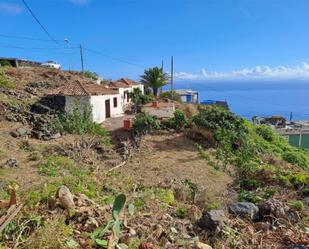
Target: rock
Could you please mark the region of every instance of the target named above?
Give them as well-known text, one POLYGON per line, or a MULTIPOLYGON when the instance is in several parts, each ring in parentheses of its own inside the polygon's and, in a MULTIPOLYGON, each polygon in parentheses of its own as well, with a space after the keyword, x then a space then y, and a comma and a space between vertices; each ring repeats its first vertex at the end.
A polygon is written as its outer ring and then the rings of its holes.
POLYGON ((69 189, 65 186, 61 186, 58 190, 58 195, 59 201, 62 207, 63 207, 67 210, 73 210, 75 209, 75 205, 73 200, 73 196, 69 189))
POLYGON ((14 167, 18 167, 19 165, 18 161, 14 158, 11 158, 7 160, 6 165, 13 168, 14 167))
POLYGON ((249 218, 252 220, 256 220, 258 217, 259 208, 254 204, 249 202, 236 202, 238 203, 234 203, 229 206, 229 212, 232 214, 234 214, 243 218, 249 218))
POLYGON ((309 206, 309 197, 306 197, 304 201, 305 204, 308 208, 309 206))
POLYGON ((225 215, 223 210, 212 210, 210 211, 204 211, 201 219, 199 220, 198 225, 202 228, 210 231, 216 233, 218 233, 222 230, 223 226, 227 223, 227 219, 225 215))
POLYGON ((268 222, 258 222, 254 224, 254 228, 258 231, 262 231, 266 232, 266 231, 270 230, 271 226, 272 225, 268 222))
POLYGON ((17 138, 18 137, 26 137, 29 133, 30 132, 26 129, 21 127, 22 128, 17 128, 16 130, 11 132, 11 134, 12 136, 17 138))
POLYGON ((137 233, 133 228, 130 228, 129 231, 130 236, 134 237, 135 235, 136 237, 137 233))
POLYGON ((292 221, 297 218, 295 214, 286 203, 284 203, 276 199, 270 199, 264 202, 263 202, 258 205, 259 209, 259 215, 261 219, 288 219, 292 221))
POLYGON ((198 249, 212 249, 212 247, 204 243, 200 242, 197 241, 195 244, 195 248, 198 249))
POLYGON ((61 134, 60 133, 56 133, 50 136, 51 139, 56 139, 61 137, 61 134))

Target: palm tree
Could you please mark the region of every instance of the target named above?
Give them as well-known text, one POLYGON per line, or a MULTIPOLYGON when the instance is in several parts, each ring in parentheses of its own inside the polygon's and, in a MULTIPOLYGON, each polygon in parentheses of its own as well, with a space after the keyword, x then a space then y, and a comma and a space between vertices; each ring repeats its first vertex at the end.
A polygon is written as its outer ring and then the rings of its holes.
POLYGON ((154 67, 153 68, 145 69, 144 73, 141 77, 141 83, 145 84, 144 85, 149 87, 152 88, 153 94, 156 96, 158 96, 160 88, 167 84, 168 78, 169 80, 168 74, 164 73, 162 68, 154 67))

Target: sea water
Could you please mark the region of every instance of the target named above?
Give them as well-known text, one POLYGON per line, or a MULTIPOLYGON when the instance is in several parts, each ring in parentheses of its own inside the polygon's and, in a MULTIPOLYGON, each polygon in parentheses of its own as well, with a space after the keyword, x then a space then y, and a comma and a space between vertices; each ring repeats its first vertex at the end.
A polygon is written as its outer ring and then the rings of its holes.
POLYGON ((191 89, 199 92, 199 100, 220 100, 227 101, 231 111, 245 118, 250 119, 254 116, 265 116, 280 115, 289 119, 292 111, 292 120, 309 120, 309 80, 295 80, 267 81, 263 80, 263 81, 209 81, 181 81, 175 82, 175 89, 191 89))

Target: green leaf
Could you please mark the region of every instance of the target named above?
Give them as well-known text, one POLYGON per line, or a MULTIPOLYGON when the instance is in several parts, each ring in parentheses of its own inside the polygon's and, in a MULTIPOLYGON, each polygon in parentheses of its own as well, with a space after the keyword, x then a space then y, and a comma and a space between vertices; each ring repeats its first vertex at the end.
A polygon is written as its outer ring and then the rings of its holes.
POLYGON ((116 220, 119 218, 119 215, 123 208, 125 204, 126 200, 126 196, 123 194, 119 194, 115 199, 113 206, 112 213, 112 215, 115 221, 116 220))
POLYGON ((134 204, 130 203, 132 204, 129 204, 128 208, 128 212, 130 216, 134 216, 133 215, 135 211, 135 207, 134 204))
POLYGON ((90 234, 91 239, 94 240, 98 238, 100 238, 112 227, 113 223, 113 221, 109 221, 106 225, 105 227, 100 227, 95 230, 95 231, 90 234))
POLYGON ((65 241, 66 246, 70 248, 74 248, 79 247, 79 244, 73 239, 69 239, 65 241))
POLYGON ((97 245, 103 248, 107 248, 108 244, 108 241, 106 240, 96 239, 95 241, 97 245))
POLYGON ((127 249, 128 247, 126 244, 122 243, 118 244, 118 246, 122 249, 127 249))

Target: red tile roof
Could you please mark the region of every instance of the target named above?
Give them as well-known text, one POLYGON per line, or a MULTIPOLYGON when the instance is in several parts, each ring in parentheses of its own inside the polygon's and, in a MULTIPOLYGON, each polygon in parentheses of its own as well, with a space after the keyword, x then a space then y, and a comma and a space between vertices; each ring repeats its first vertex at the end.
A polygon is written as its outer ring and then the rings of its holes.
POLYGON ((73 96, 84 96, 101 95, 118 94, 118 90, 114 90, 102 85, 96 84, 92 82, 81 82, 77 80, 78 81, 71 82, 67 84, 53 90, 48 94, 52 95, 73 96))
POLYGON ((110 81, 109 84, 110 87, 121 88, 129 88, 133 86, 133 85, 137 85, 138 84, 137 82, 127 78, 121 78, 121 79, 114 81, 110 81))

